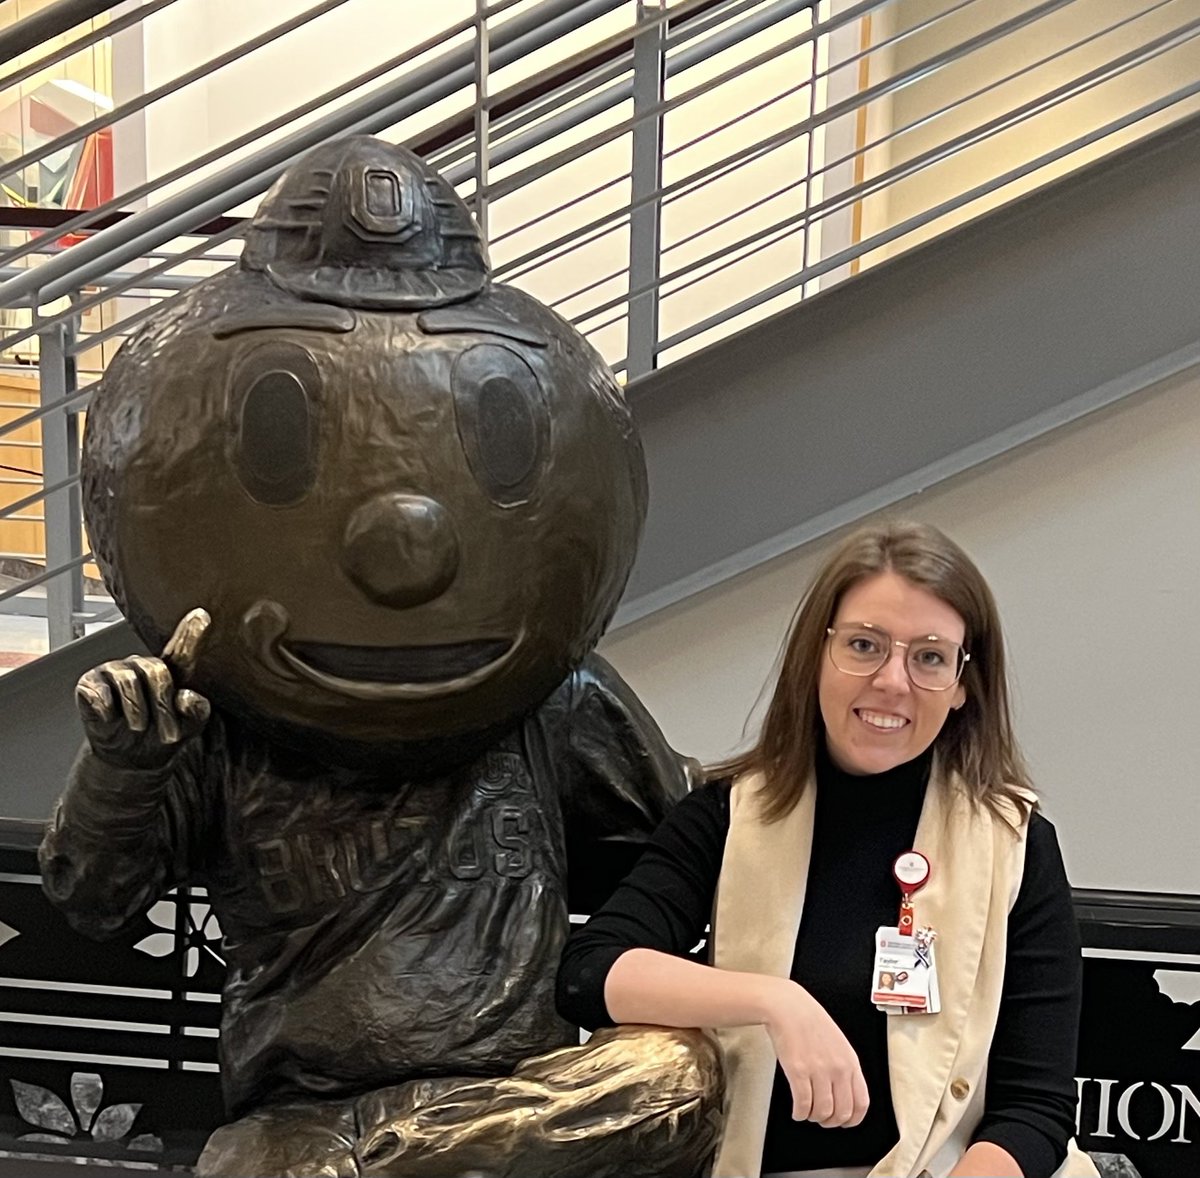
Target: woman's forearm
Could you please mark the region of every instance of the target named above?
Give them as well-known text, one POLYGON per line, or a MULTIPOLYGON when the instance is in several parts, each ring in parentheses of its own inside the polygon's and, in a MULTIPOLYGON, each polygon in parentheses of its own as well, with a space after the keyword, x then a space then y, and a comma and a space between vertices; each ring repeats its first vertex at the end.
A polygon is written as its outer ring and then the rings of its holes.
POLYGON ((977 1142, 970 1146, 948 1178, 1023 1178, 1023 1172, 1014 1158, 1003 1148, 990 1142, 977 1142))
POLYGON ((721 1028, 762 1024, 793 1095, 792 1117, 829 1126, 859 1124, 866 1113, 870 1098, 857 1056, 845 1036, 818 1002, 802 987, 791 979, 716 969, 654 950, 637 948, 624 952, 609 969, 605 984, 605 1002, 609 1016, 618 1023, 643 1023, 677 1027, 721 1028))
POLYGON ((780 989, 791 984, 785 979, 756 974, 721 970, 654 950, 637 948, 624 952, 612 966, 605 981, 604 998, 609 1015, 616 1023, 640 1023, 679 1027, 726 1027, 766 1023, 772 999, 777 999, 780 989))

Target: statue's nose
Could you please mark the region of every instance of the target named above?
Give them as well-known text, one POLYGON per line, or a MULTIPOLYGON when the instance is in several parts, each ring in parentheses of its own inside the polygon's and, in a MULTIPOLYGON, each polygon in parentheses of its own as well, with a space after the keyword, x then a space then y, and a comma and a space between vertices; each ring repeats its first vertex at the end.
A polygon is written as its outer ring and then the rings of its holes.
POLYGON ((395 608, 411 607, 436 598, 453 582, 459 563, 458 541, 448 511, 434 499, 414 494, 390 493, 376 497, 355 510, 346 527, 342 559, 344 570, 370 600, 395 608))

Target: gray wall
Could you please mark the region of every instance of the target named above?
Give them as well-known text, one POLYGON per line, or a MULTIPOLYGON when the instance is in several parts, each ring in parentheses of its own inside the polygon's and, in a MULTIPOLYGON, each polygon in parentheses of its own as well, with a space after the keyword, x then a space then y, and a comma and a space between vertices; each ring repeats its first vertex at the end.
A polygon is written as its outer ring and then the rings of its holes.
POLYGON ((124 622, 66 647, 0 678, 0 819, 43 820, 48 814, 61 789, 83 736, 73 698, 74 684, 83 672, 107 660, 145 652, 144 647, 124 622))
POLYGON ((1200 359, 1200 233, 1196 232, 1195 194, 1200 188, 1200 118, 1026 198, 631 386, 630 395, 645 441, 651 478, 651 505, 645 539, 618 621, 630 621, 925 487, 1149 384, 1200 359))
MULTIPOLYGON (((1016 691, 1017 728, 1050 817, 1056 822, 1075 886, 1200 893, 1200 612, 1200 366, 897 504, 884 514, 927 521, 945 529, 975 557, 996 592, 1006 630, 1016 691)), ((610 635, 603 650, 640 694, 678 749, 713 760, 740 744, 744 724, 769 673, 798 597, 834 537, 824 537, 610 635)))

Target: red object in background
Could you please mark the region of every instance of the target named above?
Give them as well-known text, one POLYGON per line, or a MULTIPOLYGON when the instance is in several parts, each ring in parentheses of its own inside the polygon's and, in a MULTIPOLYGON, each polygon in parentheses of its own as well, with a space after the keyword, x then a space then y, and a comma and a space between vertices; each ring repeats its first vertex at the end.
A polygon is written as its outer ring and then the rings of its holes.
MULTIPOLYGON (((78 165, 72 177, 64 203, 65 208, 75 210, 95 208, 110 201, 114 194, 114 181, 112 135, 110 128, 104 128, 88 136, 84 142, 78 165)), ((58 244, 64 248, 84 240, 88 235, 84 233, 71 233, 58 239, 58 244)))

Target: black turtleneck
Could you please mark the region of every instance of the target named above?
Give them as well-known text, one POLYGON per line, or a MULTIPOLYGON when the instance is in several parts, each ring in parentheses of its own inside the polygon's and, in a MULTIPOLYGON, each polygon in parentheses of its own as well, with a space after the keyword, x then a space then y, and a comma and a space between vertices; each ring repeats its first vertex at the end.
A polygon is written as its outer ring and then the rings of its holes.
MULTIPOLYGON (((890 871, 896 856, 912 847, 929 774, 929 754, 882 774, 862 777, 841 772, 823 755, 818 762, 813 852, 791 976, 823 1005, 857 1052, 872 1100, 864 1123, 852 1129, 829 1129, 791 1119, 791 1098, 782 1071, 777 1069, 763 1160, 763 1173, 874 1164, 895 1144, 897 1130, 889 1091, 885 1016, 868 1000, 875 929, 896 922, 899 893, 890 871)), ((1061 1161, 1074 1126, 1076 1092, 1073 1079, 1079 1008, 1080 964, 1078 936, 1066 878, 1053 826, 1037 814, 1030 826, 1023 883, 1009 920, 1006 971, 1000 1017, 990 1054, 985 1114, 972 1139, 995 1142, 1014 1156, 1027 1178, 1051 1175, 1061 1161)), ((697 957, 711 911, 729 825, 729 782, 711 782, 681 800, 616 893, 567 943, 558 979, 559 1011, 589 1029, 612 1024, 602 998, 608 970, 622 953, 636 946, 697 957)))

